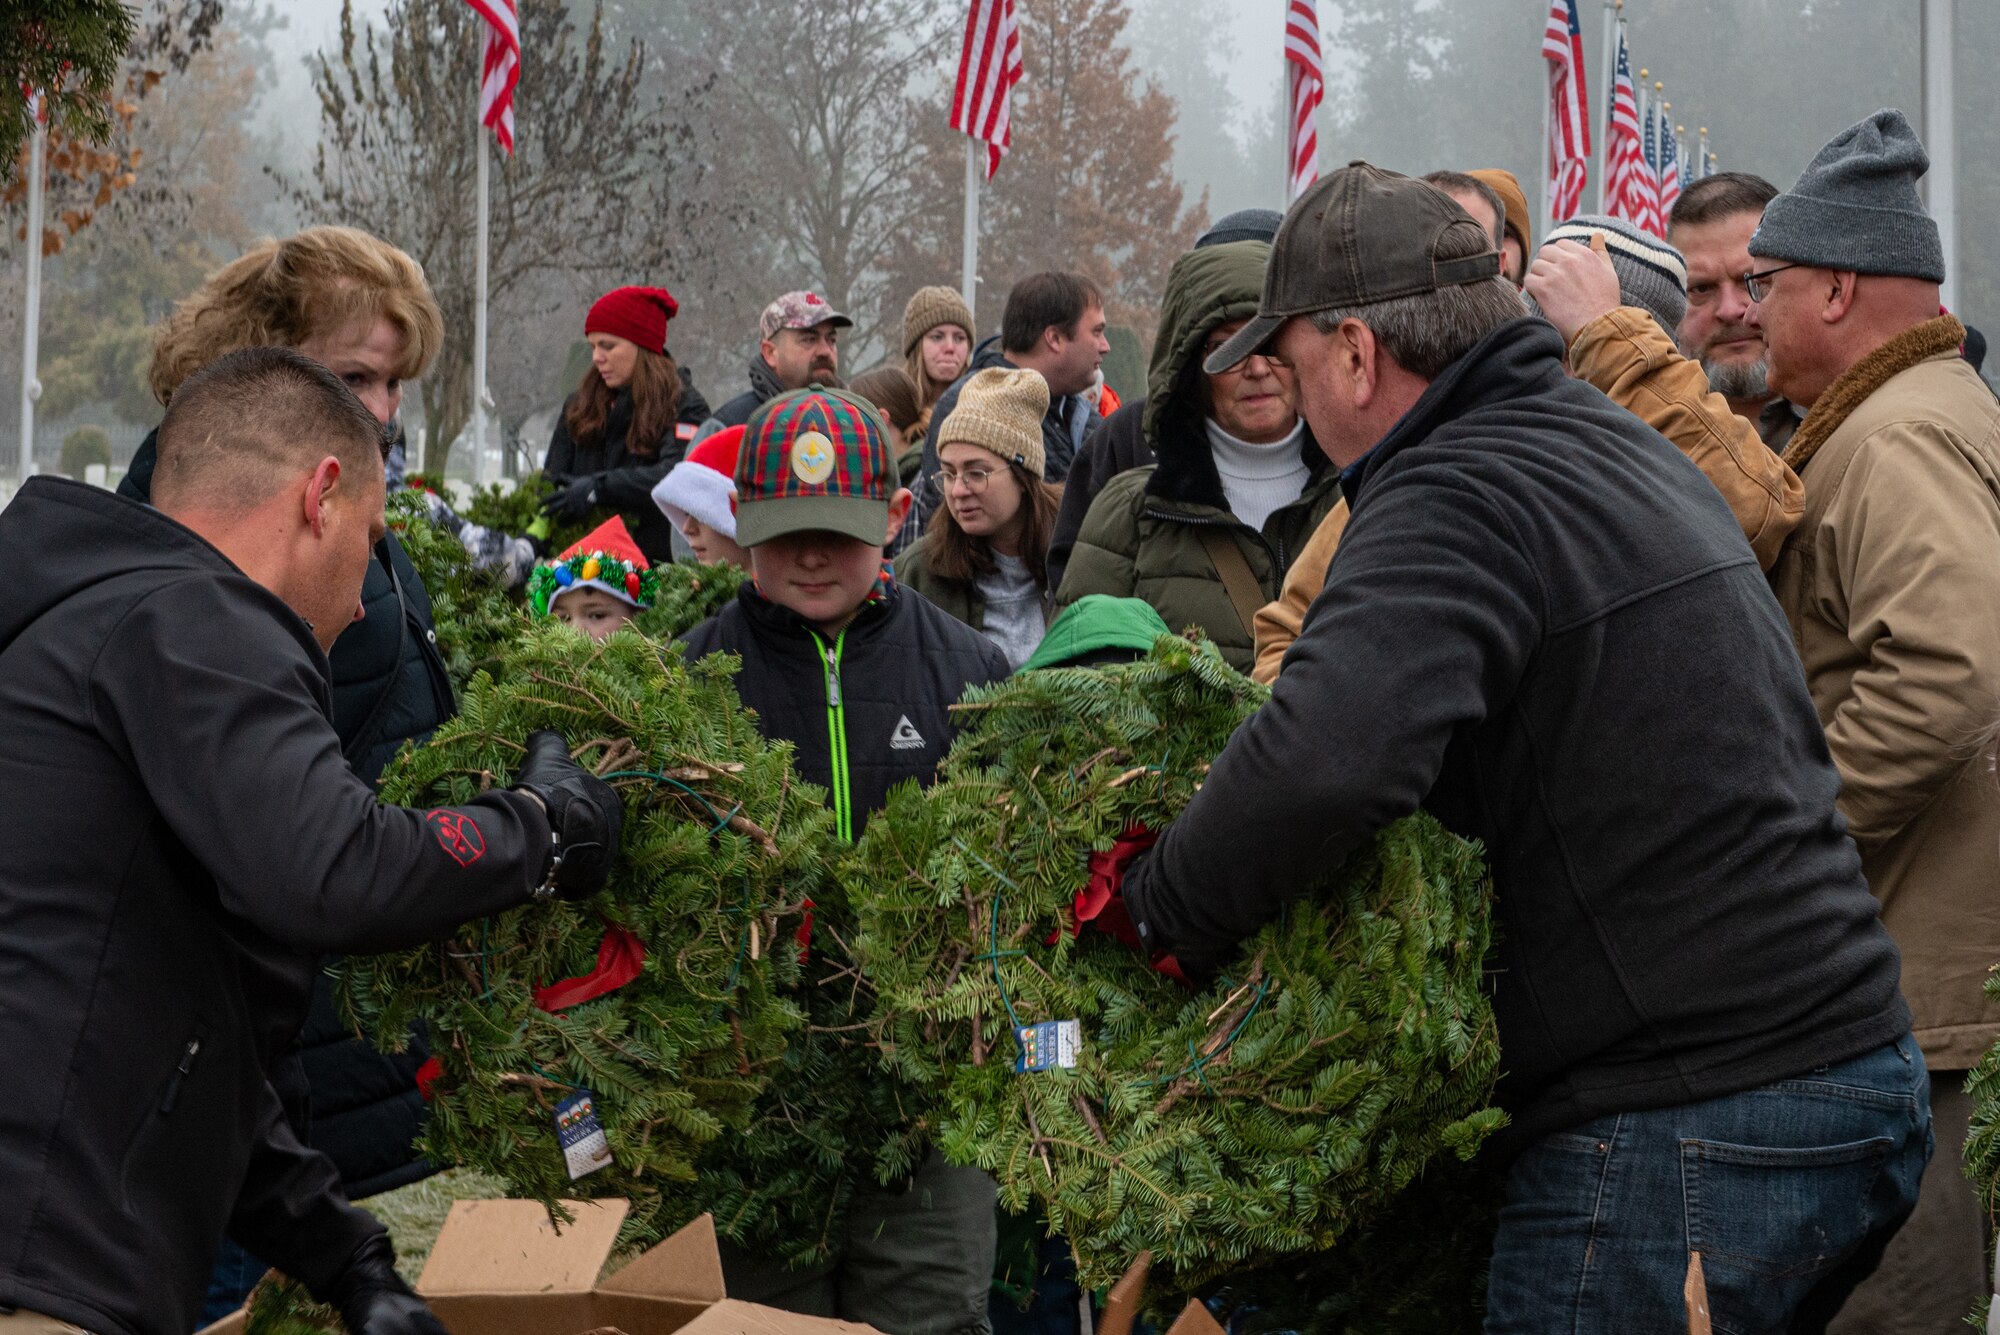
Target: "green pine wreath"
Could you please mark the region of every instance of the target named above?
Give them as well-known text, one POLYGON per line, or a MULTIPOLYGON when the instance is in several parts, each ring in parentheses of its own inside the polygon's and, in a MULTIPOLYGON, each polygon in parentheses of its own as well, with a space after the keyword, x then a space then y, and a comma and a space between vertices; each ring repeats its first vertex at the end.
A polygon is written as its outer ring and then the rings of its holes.
POLYGON ((1313 886, 1196 994, 1154 970, 1132 950, 1092 931, 1070 936, 1072 897, 1085 881, 1087 856, 1135 824, 1162 830, 1186 804, 1234 729, 1267 694, 1225 664, 1213 646, 1164 636, 1146 659, 1126 666, 1029 672, 971 694, 959 708, 965 729, 932 788, 901 787, 839 872, 860 912, 859 958, 879 993, 876 1038, 893 1069, 936 1100, 932 1131, 948 1158, 993 1172, 1009 1210, 1034 1207, 1074 1246, 1085 1288, 1108 1284, 1140 1250, 1153 1252, 1155 1300, 1175 1299, 1229 1275, 1328 1251, 1384 1210, 1426 1167, 1447 1154, 1468 1159, 1505 1116, 1488 1104, 1499 1061, 1495 1025, 1480 979, 1490 939, 1490 888, 1478 849, 1421 813, 1396 823, 1313 886), (1021 1027, 1075 1019, 1082 1049, 1075 1068, 1016 1073, 1021 1027))

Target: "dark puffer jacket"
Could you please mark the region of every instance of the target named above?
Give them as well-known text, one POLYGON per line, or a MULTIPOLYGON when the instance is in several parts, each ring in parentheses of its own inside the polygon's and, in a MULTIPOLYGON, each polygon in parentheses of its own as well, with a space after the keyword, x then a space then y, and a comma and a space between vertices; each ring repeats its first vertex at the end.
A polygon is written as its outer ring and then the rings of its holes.
POLYGON ((10 1078, 0 1117, 0 1308, 25 1307, 106 1335, 179 1335, 189 1329, 225 1229, 257 1254, 322 1291, 380 1226, 341 1201, 332 1164, 301 1147, 282 1118, 269 1073, 296 1033, 322 953, 408 949, 472 918, 526 904, 548 863, 548 821, 532 798, 497 790, 455 810, 426 813, 384 806, 348 766, 332 725, 327 663, 303 620, 194 533, 151 508, 82 484, 37 477, 0 513, 0 557, 11 572, 0 605, 0 807, 11 813, 0 871, 0 1057, 10 1078))
POLYGON ((673 560, 673 526, 651 497, 654 486, 684 456, 699 424, 709 416, 710 409, 683 367, 675 426, 641 452, 627 440, 634 410, 629 388, 616 393, 600 439, 587 447, 572 440, 567 424, 573 394, 557 417, 543 466, 544 475, 560 485, 585 477, 593 478, 597 505, 621 514, 639 547, 653 563, 673 560))
POLYGON ((1124 404, 1104 419, 1083 445, 1064 481, 1061 502, 1047 555, 1050 589, 1059 589, 1084 521, 1094 500, 1111 481, 1124 472, 1156 463, 1157 458, 1143 428, 1146 400, 1124 404))
POLYGON ((969 687, 1000 680, 1010 673, 1006 659, 991 642, 922 598, 886 578, 841 635, 829 638, 746 583, 736 601, 690 632, 684 642, 689 661, 719 651, 742 656, 735 682, 743 703, 757 713, 764 735, 794 742, 799 774, 826 787, 844 839, 859 838, 869 813, 882 807, 892 786, 911 777, 927 782, 956 734, 949 710, 969 687))
POLYGON ((1152 605, 1176 632, 1199 626, 1237 669, 1247 671, 1253 662, 1253 629, 1239 614, 1203 541, 1203 534, 1221 528, 1242 552, 1266 602, 1276 598, 1292 559, 1339 500, 1338 477, 1308 431, 1301 434, 1299 449, 1310 474, 1300 498, 1272 512, 1257 530, 1231 513, 1206 432, 1199 360, 1205 339, 1220 324, 1255 314, 1270 246, 1249 240, 1191 251, 1176 262, 1170 278, 1149 376, 1142 430, 1159 463, 1122 472, 1102 488, 1086 515, 1055 595, 1059 608, 1091 593, 1136 597, 1152 605))

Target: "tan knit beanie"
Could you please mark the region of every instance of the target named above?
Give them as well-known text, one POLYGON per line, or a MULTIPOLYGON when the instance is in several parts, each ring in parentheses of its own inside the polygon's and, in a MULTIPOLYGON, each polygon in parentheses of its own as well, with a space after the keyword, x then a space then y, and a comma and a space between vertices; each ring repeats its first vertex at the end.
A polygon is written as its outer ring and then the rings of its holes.
POLYGON ((967 443, 983 447, 1005 460, 1022 464, 1036 479, 1044 478, 1045 456, 1041 424, 1050 403, 1047 382, 1036 371, 1011 368, 990 368, 979 371, 962 384, 955 407, 936 434, 939 451, 953 443, 967 443))
POLYGON ((908 355, 930 330, 941 325, 954 324, 965 330, 970 339, 974 332, 973 315, 958 292, 946 286, 930 286, 919 289, 906 304, 904 315, 904 355, 908 355))

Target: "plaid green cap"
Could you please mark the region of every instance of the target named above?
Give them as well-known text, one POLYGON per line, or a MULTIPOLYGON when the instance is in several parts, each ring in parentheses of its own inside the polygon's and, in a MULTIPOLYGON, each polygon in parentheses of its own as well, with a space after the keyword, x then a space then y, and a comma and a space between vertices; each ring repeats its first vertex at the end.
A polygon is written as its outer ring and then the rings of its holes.
POLYGON ((875 408, 841 391, 815 386, 776 397, 759 408, 749 419, 739 452, 734 480, 737 496, 737 543, 747 547, 800 531, 831 531, 878 545, 886 540, 890 502, 900 485, 896 465, 875 408))

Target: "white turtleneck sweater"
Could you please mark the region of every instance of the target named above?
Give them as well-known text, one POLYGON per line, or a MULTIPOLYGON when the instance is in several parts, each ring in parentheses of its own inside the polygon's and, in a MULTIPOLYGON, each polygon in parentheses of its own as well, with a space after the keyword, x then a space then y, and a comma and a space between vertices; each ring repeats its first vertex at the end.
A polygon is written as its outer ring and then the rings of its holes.
POLYGON ((1301 418, 1284 438, 1268 444, 1251 444, 1228 434, 1212 418, 1205 421, 1208 438, 1229 508, 1238 519, 1260 531, 1270 514, 1300 497, 1311 475, 1300 451, 1304 425, 1301 418))

